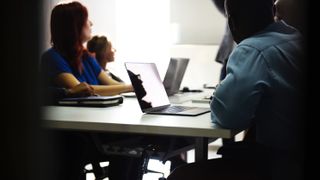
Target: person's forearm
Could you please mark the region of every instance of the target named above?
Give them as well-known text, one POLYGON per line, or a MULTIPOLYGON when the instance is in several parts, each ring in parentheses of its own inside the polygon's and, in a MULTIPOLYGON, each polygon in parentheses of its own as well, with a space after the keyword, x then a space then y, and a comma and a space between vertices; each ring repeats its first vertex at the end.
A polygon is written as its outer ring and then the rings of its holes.
POLYGON ((125 85, 125 84, 117 81, 111 78, 110 77, 108 84, 109 85, 125 85))
POLYGON ((127 85, 123 84, 124 85, 95 85, 91 86, 93 87, 96 94, 104 96, 117 95, 121 93, 129 92, 132 91, 132 87, 131 85, 127 85))

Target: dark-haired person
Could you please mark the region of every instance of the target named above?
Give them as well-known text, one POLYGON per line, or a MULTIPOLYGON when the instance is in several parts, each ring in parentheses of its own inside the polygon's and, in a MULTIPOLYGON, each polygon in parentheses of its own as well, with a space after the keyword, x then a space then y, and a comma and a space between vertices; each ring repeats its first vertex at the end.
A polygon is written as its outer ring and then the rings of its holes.
POLYGON ((123 82, 121 79, 112 73, 107 69, 107 63, 114 62, 114 56, 116 51, 113 47, 111 42, 109 41, 108 41, 107 37, 103 36, 94 36, 92 39, 87 42, 87 48, 89 52, 93 54, 101 67, 110 78, 112 78, 112 80, 116 81, 115 84, 119 83, 119 84, 123 82))
POLYGON ((103 95, 116 95, 125 92, 129 92, 133 90, 131 85, 121 84, 117 83, 104 73, 104 72, 94 58, 89 53, 82 44, 91 39, 91 27, 92 25, 88 18, 88 12, 86 8, 78 2, 73 2, 65 4, 60 4, 54 7, 51 16, 51 37, 52 47, 43 54, 42 59, 42 70, 49 83, 49 86, 68 88, 73 88, 81 82, 86 82, 92 86, 96 94, 103 95))
POLYGON ((303 179, 303 126, 302 117, 304 101, 303 85, 304 59, 303 40, 301 34, 294 28, 281 21, 274 22, 273 0, 225 0, 226 11, 231 32, 235 41, 238 45, 230 55, 227 66, 227 75, 217 88, 211 103, 211 117, 213 122, 225 128, 239 130, 254 128, 255 132, 252 140, 247 142, 247 137, 241 142, 235 142, 224 146, 219 150, 222 154, 222 158, 192 164, 179 168, 169 176, 167 180, 212 179, 226 180, 233 179, 257 180, 272 179, 303 179))

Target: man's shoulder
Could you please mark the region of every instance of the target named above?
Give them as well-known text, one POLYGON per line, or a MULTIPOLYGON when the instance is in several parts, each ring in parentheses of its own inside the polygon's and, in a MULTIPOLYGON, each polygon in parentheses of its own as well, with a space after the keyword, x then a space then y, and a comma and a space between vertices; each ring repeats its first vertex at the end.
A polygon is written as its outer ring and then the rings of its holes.
POLYGON ((295 42, 299 43, 302 39, 301 35, 298 31, 287 25, 283 23, 276 23, 272 24, 263 31, 256 34, 242 41, 239 45, 240 46, 249 46, 256 49, 260 51, 264 51, 270 47, 276 46, 280 46, 283 44, 295 42))
POLYGON ((243 46, 251 47, 260 51, 262 51, 267 48, 271 46, 275 45, 279 43, 279 39, 275 37, 276 36, 271 33, 265 33, 257 35, 248 38, 242 41, 239 45, 240 47, 243 46))

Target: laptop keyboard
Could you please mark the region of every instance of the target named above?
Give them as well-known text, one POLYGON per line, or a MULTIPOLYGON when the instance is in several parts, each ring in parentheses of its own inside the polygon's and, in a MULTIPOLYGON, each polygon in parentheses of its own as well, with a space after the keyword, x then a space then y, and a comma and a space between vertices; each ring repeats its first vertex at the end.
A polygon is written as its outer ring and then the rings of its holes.
POLYGON ((195 107, 178 106, 170 106, 167 108, 159 111, 157 112, 170 113, 176 113, 192 109, 195 107))

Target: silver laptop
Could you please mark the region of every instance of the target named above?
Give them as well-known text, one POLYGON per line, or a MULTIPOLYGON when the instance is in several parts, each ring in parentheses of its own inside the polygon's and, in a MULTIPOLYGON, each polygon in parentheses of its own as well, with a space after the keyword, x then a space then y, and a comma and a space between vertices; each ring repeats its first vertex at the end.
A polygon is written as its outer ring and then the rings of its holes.
POLYGON ((132 84, 142 112, 150 114, 175 115, 194 116, 210 112, 209 108, 192 107, 180 106, 174 106, 170 104, 169 99, 162 82, 155 64, 153 63, 142 63, 126 62, 125 66, 129 76, 132 84))
POLYGON ((180 86, 185 73, 187 67, 189 62, 189 59, 185 58, 171 58, 170 61, 168 68, 166 72, 165 77, 163 81, 164 86, 168 96, 171 96, 179 92, 180 86))
MULTIPOLYGON (((163 81, 164 86, 168 96, 172 96, 178 93, 180 88, 181 83, 183 79, 185 72, 189 62, 189 59, 185 58, 171 58, 163 81)), ((136 97, 135 93, 128 92, 130 93, 122 93, 123 96, 128 97, 136 97)))

